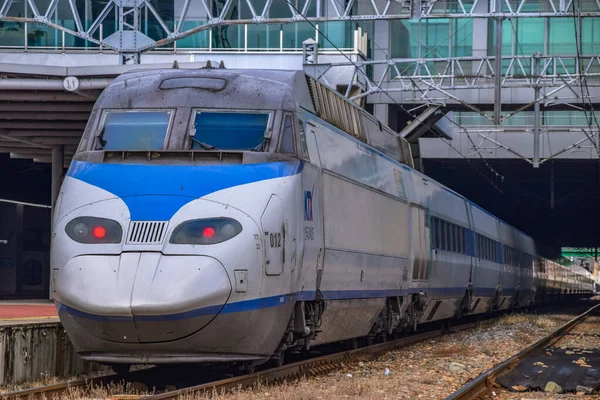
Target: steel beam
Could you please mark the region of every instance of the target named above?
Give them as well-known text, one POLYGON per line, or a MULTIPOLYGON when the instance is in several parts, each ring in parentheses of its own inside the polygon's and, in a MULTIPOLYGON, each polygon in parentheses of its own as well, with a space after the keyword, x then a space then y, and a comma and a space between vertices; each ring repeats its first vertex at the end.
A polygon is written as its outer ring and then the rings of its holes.
MULTIPOLYGON (((503 69, 502 56, 502 27, 503 21, 502 16, 498 15, 495 19, 496 30, 495 51, 495 69, 494 73, 495 83, 494 110, 494 122, 496 125, 500 125, 502 116, 501 112, 502 106, 501 100, 502 82, 502 73, 503 69)), ((502 0, 496 0, 494 12, 500 12, 502 9, 502 0)))
POLYGON ((17 144, 6 145, 0 145, 0 153, 9 153, 32 154, 39 154, 43 155, 46 154, 50 154, 50 149, 46 149, 42 148, 27 146, 21 146, 17 144))
POLYGON ((60 191, 60 187, 62 183, 62 177, 64 170, 64 146, 53 146, 52 149, 52 160, 51 183, 51 192, 52 190, 51 205, 54 207, 60 191))
POLYGON ((0 120, 33 120, 56 121, 87 121, 91 113, 87 112, 78 113, 76 112, 65 112, 66 110, 62 112, 42 112, 34 110, 27 112, 6 112, 0 111, 0 120))
MULTIPOLYGON (((541 115, 540 112, 540 102, 535 101, 534 106, 534 132, 533 155, 533 167, 538 169, 539 165, 540 136, 541 115)), ((537 79, 539 79, 540 71, 540 53, 536 52, 534 59, 534 67, 536 74, 537 79)), ((534 90, 534 100, 540 97, 540 89, 537 85, 534 90)))
MULTIPOLYGON (((63 80, 51 79, 29 79, 25 78, 21 79, 8 78, 4 79, 0 79, 0 90, 32 90, 55 91, 64 91, 65 88, 63 80)), ((111 78, 87 78, 78 80, 79 86, 79 90, 97 90, 106 88, 112 80, 111 78)))
POLYGON ((81 142, 79 138, 71 137, 58 136, 54 137, 35 137, 30 140, 35 144, 50 145, 77 145, 81 142))
MULTIPOLYGON (((93 107, 93 103, 58 103, 42 102, 38 103, 30 102, 24 102, 20 103, 14 102, 9 103, 0 103, 0 112, 30 112, 61 113, 65 112, 76 113, 86 113, 89 115, 93 107)), ((34 97, 38 96, 37 92, 34 97)))
POLYGON ((59 102, 73 102, 90 103, 90 100, 72 93, 65 93, 64 91, 56 92, 48 92, 36 93, 34 97, 29 91, 0 91, 0 101, 36 102, 44 101, 59 102))
MULTIPOLYGON (((313 23, 337 21, 400 20, 415 18, 421 19, 492 18, 572 18, 576 15, 567 7, 556 7, 553 0, 549 0, 552 9, 545 11, 527 11, 531 10, 546 10, 548 2, 541 0, 519 0, 512 2, 505 1, 508 8, 508 13, 499 7, 492 12, 481 12, 477 7, 478 1, 473 1, 471 4, 458 0, 457 12, 447 12, 447 7, 436 7, 436 1, 405 2, 394 0, 363 2, 360 14, 356 14, 353 0, 338 8, 335 2, 317 1, 316 13, 307 6, 311 1, 307 0, 301 10, 291 6, 288 16, 280 18, 268 18, 272 4, 284 1, 245 0, 246 5, 252 14, 252 19, 244 19, 237 17, 243 13, 229 13, 234 1, 228 0, 217 11, 209 0, 194 0, 201 5, 201 16, 190 17, 188 10, 191 2, 186 0, 181 12, 173 17, 177 23, 173 31, 154 8, 151 0, 138 0, 126 2, 119 0, 108 0, 105 7, 90 24, 90 28, 86 30, 81 21, 74 0, 68 0, 71 7, 71 18, 65 17, 62 21, 75 20, 75 27, 62 25, 52 19, 53 11, 56 7, 56 1, 43 2, 43 9, 37 6, 35 0, 28 0, 33 17, 15 17, 6 15, 13 0, 2 0, 0 10, 0 21, 19 22, 26 24, 43 24, 71 35, 119 52, 129 59, 135 60, 139 59, 139 53, 166 45, 199 32, 211 30, 216 26, 266 24, 288 24, 309 21, 313 23), (159 40, 154 40, 140 30, 139 16, 143 13, 151 14, 162 28, 159 40), (106 37, 97 38, 94 34, 105 21, 109 21, 113 9, 117 10, 118 31, 106 37), (182 29, 186 21, 198 22, 203 21, 202 25, 186 30, 182 29)), ((590 2, 587 11, 575 14, 584 18, 600 16, 600 2, 590 2)))
POLYGON ((17 138, 18 137, 34 137, 38 138, 45 137, 55 137, 59 136, 62 137, 81 138, 84 129, 78 130, 54 130, 52 131, 42 127, 38 130, 25 129, 23 130, 15 130, 19 127, 13 127, 8 130, 8 136, 17 138))
POLYGON ((39 150, 44 151, 44 149, 50 149, 42 145, 37 145, 33 143, 16 141, 4 140, 0 140, 0 151, 8 152, 8 150, 1 150, 4 149, 10 149, 39 150))
MULTIPOLYGON (((52 163, 52 159, 51 156, 47 157, 36 157, 32 158, 31 156, 23 157, 26 159, 31 159, 34 161, 32 162, 41 163, 48 163, 48 164, 52 163)), ((70 156, 65 156, 65 162, 63 165, 65 169, 68 169, 70 165, 70 156)))
POLYGON ((578 91, 576 82, 583 77, 595 79, 588 81, 588 87, 600 87, 600 72, 596 72, 600 63, 600 54, 595 55, 573 56, 545 55, 539 57, 541 72, 537 78, 534 68, 534 56, 503 56, 501 62, 509 65, 498 77, 495 73, 496 57, 479 56, 475 57, 460 57, 424 59, 418 58, 398 58, 361 61, 359 65, 346 61, 323 64, 309 64, 310 68, 327 70, 327 74, 334 75, 341 70, 364 68, 368 66, 375 67, 391 64, 395 74, 395 78, 383 80, 380 89, 374 81, 370 79, 370 92, 361 94, 362 97, 379 92, 382 90, 402 92, 427 91, 433 87, 448 90, 490 90, 496 88, 497 78, 501 79, 501 88, 533 88, 537 86, 544 88, 560 87, 566 83, 570 90, 578 91), (585 67, 580 71, 573 66, 578 58, 585 67))
MULTIPOLYGON (((85 128, 85 124, 76 123, 54 122, 49 123, 39 122, 18 121, 18 122, 13 121, 9 122, 4 121, 0 121, 0 129, 6 129, 13 130, 17 128, 20 128, 28 130, 35 129, 43 130, 47 131, 52 130, 81 130, 82 133, 85 128)), ((56 132, 59 134, 61 132, 56 132)))

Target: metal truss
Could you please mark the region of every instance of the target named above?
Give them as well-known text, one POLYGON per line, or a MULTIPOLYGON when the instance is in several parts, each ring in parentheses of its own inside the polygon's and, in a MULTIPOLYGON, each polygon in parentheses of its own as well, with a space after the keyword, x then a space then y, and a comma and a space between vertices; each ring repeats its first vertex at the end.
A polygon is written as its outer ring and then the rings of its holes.
MULTIPOLYGON (((338 68, 352 68, 365 71, 367 66, 380 66, 384 71, 378 74, 377 84, 374 79, 368 79, 365 73, 361 73, 363 82, 366 86, 366 90, 355 98, 367 96, 382 91, 381 85, 385 84, 387 92, 411 92, 421 90, 427 91, 433 89, 445 91, 463 89, 494 89, 495 65, 495 57, 464 57, 460 58, 426 59, 401 59, 375 60, 307 65, 308 69, 317 67, 320 78, 338 68)), ((503 69, 501 73, 502 88, 531 88, 536 87, 553 88, 571 84, 582 78, 600 77, 600 55, 580 56, 548 56, 507 56, 502 58, 503 69), (540 60, 541 72, 537 75, 534 70, 536 57, 540 60)))
MULTIPOLYGON (((565 153, 584 153, 594 158, 600 154, 599 146, 596 140, 600 133, 599 129, 585 128, 569 128, 568 131, 584 133, 585 137, 554 153, 538 161, 534 158, 528 158, 517 151, 496 140, 489 137, 496 133, 505 131, 497 128, 481 130, 477 129, 471 129, 465 130, 465 134, 475 134, 479 140, 478 144, 473 141, 468 147, 468 152, 467 157, 472 157, 475 155, 492 154, 499 149, 503 149, 521 159, 533 165, 537 164, 539 165, 555 159, 565 153)), ((532 133, 532 129, 521 129, 519 134, 528 133, 532 133)), ((546 135, 550 132, 542 132, 546 135)))
MULTIPOLYGON (((258 7, 258 0, 245 0, 252 18, 238 18, 239 13, 231 13, 236 1, 226 0, 222 3, 216 3, 209 0, 185 0, 180 12, 170 26, 159 14, 150 0, 109 0, 105 7, 88 28, 84 28, 75 0, 52 0, 46 10, 36 6, 36 0, 26 0, 33 17, 8 16, 13 0, 2 0, 0 11, 0 21, 40 23, 124 54, 132 54, 133 61, 144 51, 163 46, 190 35, 222 25, 265 24, 281 24, 310 21, 317 23, 323 21, 417 19, 440 18, 508 18, 547 17, 573 17, 571 10, 572 0, 500 0, 501 7, 496 7, 497 0, 453 0, 441 2, 434 0, 371 0, 365 1, 349 0, 345 6, 340 0, 298 0, 292 4, 291 0, 271 0, 261 1, 262 7, 258 7), (162 38, 155 40, 140 31, 140 16, 149 14, 153 16, 162 28, 162 38), (60 1, 70 4, 75 30, 54 22, 52 16, 60 1), (95 35, 96 31, 115 9, 119 26, 118 31, 105 38, 95 35), (278 18, 269 17, 276 2, 280 15, 282 1, 286 1, 285 16, 278 18), (184 23, 190 19, 203 24, 184 31, 184 23), (191 8, 202 11, 203 17, 187 18, 191 8)), ((585 9, 575 15, 579 17, 600 17, 600 1, 592 1, 584 3, 585 9)))
MULTIPOLYGON (((353 69, 353 78, 348 84, 347 95, 351 93, 351 86, 358 85, 364 90, 349 98, 353 100, 381 93, 407 92, 413 94, 413 101, 417 102, 446 105, 447 101, 454 101, 483 115, 475 106, 469 104, 453 93, 454 91, 475 90, 495 91, 495 68, 496 62, 494 57, 464 57, 462 58, 427 59, 396 59, 318 64, 305 64, 305 70, 316 78, 333 87, 326 77, 335 77, 338 69, 344 70, 353 69), (368 66, 377 71, 374 77, 370 77, 366 72, 368 66)), ((519 89, 524 88, 545 89, 545 92, 515 111, 502 117, 506 119, 538 102, 548 106, 556 104, 559 100, 555 94, 566 89, 572 94, 571 99, 585 100, 578 84, 583 80, 587 81, 588 87, 597 86, 600 75, 600 55, 584 56, 549 56, 508 56, 502 58, 501 84, 503 89, 519 89), (537 74, 536 65, 540 66, 537 74)))

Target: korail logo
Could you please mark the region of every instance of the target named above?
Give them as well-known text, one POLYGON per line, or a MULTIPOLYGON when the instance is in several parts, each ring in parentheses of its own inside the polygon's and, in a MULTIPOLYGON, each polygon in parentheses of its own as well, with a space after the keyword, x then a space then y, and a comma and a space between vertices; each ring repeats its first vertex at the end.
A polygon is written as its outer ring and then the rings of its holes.
POLYGON ((313 191, 305 191, 304 194, 304 217, 305 221, 313 221, 313 191))

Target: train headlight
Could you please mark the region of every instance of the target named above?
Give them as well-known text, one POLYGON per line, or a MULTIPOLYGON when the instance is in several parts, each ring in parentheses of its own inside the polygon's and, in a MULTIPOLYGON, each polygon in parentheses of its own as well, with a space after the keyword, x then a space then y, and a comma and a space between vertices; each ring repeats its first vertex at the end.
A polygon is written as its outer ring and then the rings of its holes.
POLYGON ((242 231, 242 226, 238 221, 228 218, 213 218, 209 219, 200 219, 187 221, 182 223, 175 228, 170 239, 170 243, 175 244, 192 244, 205 245, 221 243, 234 237, 242 231))
POLYGON ((118 222, 108 219, 93 217, 78 217, 69 222, 66 227, 65 230, 68 236, 75 241, 84 244, 95 244, 120 243, 122 239, 122 228, 118 222))

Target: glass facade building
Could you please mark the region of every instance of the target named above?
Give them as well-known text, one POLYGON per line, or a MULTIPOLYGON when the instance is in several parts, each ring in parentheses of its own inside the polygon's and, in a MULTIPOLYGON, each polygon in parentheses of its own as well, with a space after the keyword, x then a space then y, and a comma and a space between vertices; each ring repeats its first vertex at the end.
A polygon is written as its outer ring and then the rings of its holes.
MULTIPOLYGON (((221 26, 194 34, 162 48, 171 50, 175 49, 205 51, 301 51, 303 41, 309 38, 317 39, 318 35, 315 28, 309 22, 297 22, 288 24, 257 24, 221 26)), ((40 23, 31 23, 0 21, 0 48, 32 48, 61 50, 66 49, 96 49, 98 45, 71 35, 65 35, 59 30, 40 23)), ((322 47, 327 48, 353 49, 355 23, 351 20, 319 23, 318 30, 327 36, 331 42, 323 40, 322 47)), ((150 3, 163 22, 171 31, 178 24, 184 2, 183 0, 155 0, 150 3)), ((186 31, 203 25, 212 17, 219 15, 224 2, 213 2, 213 15, 208 15, 201 3, 192 1, 181 30, 186 31)), ((88 30, 107 5, 107 0, 76 0, 75 4, 84 29, 88 30)), ((144 7, 140 16, 139 30, 154 40, 161 40, 165 35, 160 22, 148 8, 144 7)), ((59 0, 56 10, 48 17, 51 22, 76 31, 76 23, 73 18, 73 13, 67 0, 59 0)), ((113 8, 105 20, 92 36, 98 40, 109 36, 117 31, 119 27, 117 11, 113 8)), ((235 0, 225 19, 252 19, 252 13, 246 0, 235 0)), ((14 0, 7 13, 7 17, 27 17, 34 18, 34 14, 27 0, 14 0)), ((286 1, 274 1, 270 7, 268 18, 289 18, 292 14, 286 1)), ((48 7, 52 0, 34 0, 38 9, 42 14, 48 7)), ((316 16, 316 1, 312 1, 306 16, 316 16)), ((266 0, 253 0, 252 3, 257 10, 264 8, 266 0)), ((372 26, 372 22, 360 23, 367 29, 372 26)), ((304 1, 297 0, 297 8, 302 8, 304 1)))
MULTIPOLYGON (((462 62, 460 71, 448 72, 448 58, 465 60, 495 57, 495 19, 464 17, 457 18, 392 19, 387 21, 351 20, 320 22, 312 24, 301 20, 293 23, 224 25, 198 32, 152 51, 155 52, 216 52, 245 53, 284 52, 301 53, 303 41, 311 38, 317 40, 321 51, 337 54, 338 49, 346 52, 356 50, 355 31, 358 24, 368 39, 366 58, 381 50, 392 58, 402 60, 387 72, 391 81, 399 74, 407 74, 420 69, 418 75, 435 74, 475 75, 478 62, 462 62), (373 42, 378 28, 379 32, 377 43, 373 42), (381 42, 381 31, 388 37, 381 42)), ((569 17, 504 18, 502 40, 503 65, 506 75, 531 74, 534 53, 544 56, 560 56, 560 73, 577 73, 577 32, 580 33, 581 54, 585 56, 600 54, 600 17, 573 18, 569 17), (519 57, 520 68, 511 65, 510 57, 519 57)), ((0 24, 0 51, 26 49, 30 51, 99 52, 99 45, 38 22, 17 22, 2 20, 0 24)), ((253 14, 260 15, 267 6, 266 18, 292 18, 291 7, 305 11, 306 17, 327 16, 336 17, 336 13, 349 7, 349 0, 294 0, 291 6, 284 0, 234 0, 224 19, 252 19, 253 14)), ((179 24, 185 0, 151 0, 151 7, 142 7, 137 29, 155 41, 166 37, 163 23, 171 32, 179 24)), ((75 0, 75 11, 68 0, 59 0, 56 7, 48 16, 49 22, 77 31, 73 13, 77 13, 84 30, 88 30, 109 4, 109 0, 75 0)), ((191 1, 181 31, 200 27, 221 14, 226 1, 214 0, 207 9, 201 1, 191 1)), ((583 112, 543 112, 543 124, 560 126, 589 124, 583 112)), ((378 0, 354 0, 351 15, 373 14, 372 4, 387 5, 396 14, 409 13, 399 2, 378 0)), ((457 13, 477 7, 478 14, 486 13, 489 2, 470 0, 434 3, 442 12, 457 13)), ((119 17, 114 6, 91 36, 97 40, 104 40, 119 30, 119 17)), ((503 2, 504 12, 514 12, 519 6, 522 12, 552 12, 552 2, 520 2, 511 0, 512 8, 503 2)), ((6 12, 7 17, 35 17, 29 0, 13 0, 6 12)), ((472 112, 455 112, 455 116, 465 125, 491 125, 490 121, 472 112)), ((504 121, 504 125, 531 125, 533 118, 530 112, 526 111, 504 121)), ((43 15, 53 0, 35 0, 38 11, 43 15)), ((580 3, 583 12, 599 7, 596 2, 586 1, 580 3)), ((589 72, 600 73, 600 63, 592 63, 589 72)), ((367 66, 368 73, 372 75, 374 66, 367 66)), ((558 73, 548 68, 543 74, 558 73)), ((124 21, 133 26, 133 17, 124 21)))

